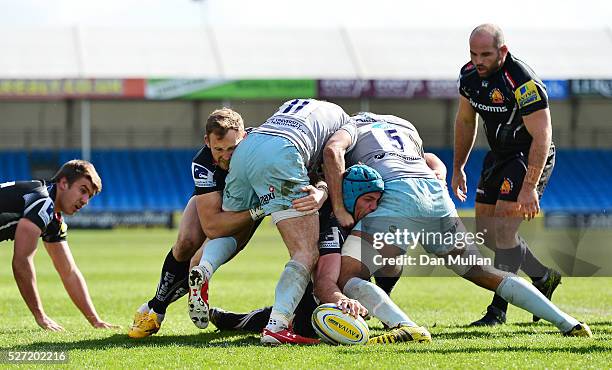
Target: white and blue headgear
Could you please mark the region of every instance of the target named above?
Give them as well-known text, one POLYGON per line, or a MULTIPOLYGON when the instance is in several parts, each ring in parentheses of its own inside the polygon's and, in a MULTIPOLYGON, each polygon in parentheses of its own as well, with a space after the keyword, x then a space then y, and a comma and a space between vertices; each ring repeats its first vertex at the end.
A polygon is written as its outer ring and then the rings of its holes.
POLYGON ((345 208, 352 214, 354 213, 356 203, 359 197, 367 193, 374 192, 380 192, 384 191, 384 182, 381 175, 374 168, 361 164, 357 164, 348 168, 345 173, 343 179, 343 200, 345 208))

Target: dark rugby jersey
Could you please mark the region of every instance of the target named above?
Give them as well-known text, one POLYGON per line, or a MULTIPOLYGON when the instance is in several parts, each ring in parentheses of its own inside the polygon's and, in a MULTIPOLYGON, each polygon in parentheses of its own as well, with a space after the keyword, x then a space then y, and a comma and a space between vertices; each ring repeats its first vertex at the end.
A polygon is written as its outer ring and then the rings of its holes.
POLYGON ((200 195, 218 191, 222 192, 225 185, 225 179, 228 173, 228 172, 218 167, 214 161, 211 150, 208 146, 203 146, 194 157, 192 161, 191 170, 195 188, 192 195, 200 195))
POLYGON ((29 181, 8 182, 0 184, 0 241, 9 240, 14 240, 18 222, 22 218, 26 218, 34 223, 41 229, 42 233, 41 238, 46 242, 58 242, 66 240, 67 232, 67 226, 63 220, 61 213, 54 211, 54 201, 56 194, 55 184, 47 185, 44 181, 35 180, 29 181))
POLYGON ((459 93, 468 100, 473 108, 482 118, 488 142, 493 153, 498 157, 509 157, 521 152, 527 156, 531 144, 532 138, 524 125, 523 116, 548 107, 548 98, 544 84, 525 63, 508 53, 503 66, 496 72, 486 78, 480 78, 474 65, 470 62, 461 68, 459 83, 459 93))
POLYGON ((324 203, 319 211, 319 224, 320 228, 319 243, 319 252, 320 256, 335 253, 341 253, 341 249, 351 230, 351 229, 342 228, 339 224, 332 210, 331 201, 329 198, 324 203))
MULTIPOLYGON (((217 166, 212 155, 210 147, 204 145, 197 153, 192 160, 191 171, 195 189, 191 196, 205 194, 216 191, 222 192, 225 185, 225 181, 228 171, 222 169, 217 166)), ((247 127, 245 130, 247 134, 253 131, 254 127, 247 127)))

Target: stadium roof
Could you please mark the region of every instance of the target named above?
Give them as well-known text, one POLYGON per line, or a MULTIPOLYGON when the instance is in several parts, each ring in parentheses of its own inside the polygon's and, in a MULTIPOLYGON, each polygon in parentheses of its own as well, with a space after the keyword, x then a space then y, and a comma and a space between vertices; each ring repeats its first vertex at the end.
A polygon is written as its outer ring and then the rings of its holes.
MULTIPOLYGON (((331 28, 261 27, 249 26, 239 27, 216 26, 183 28, 126 28, 76 27, 54 28, 0 28, 0 79, 20 78, 130 78, 281 79, 286 78, 343 79, 456 79, 460 67, 469 59, 467 39, 472 28, 387 28, 337 27, 331 28)), ((604 27, 590 29, 505 29, 506 40, 511 52, 528 63, 543 79, 612 79, 612 29, 604 27)))

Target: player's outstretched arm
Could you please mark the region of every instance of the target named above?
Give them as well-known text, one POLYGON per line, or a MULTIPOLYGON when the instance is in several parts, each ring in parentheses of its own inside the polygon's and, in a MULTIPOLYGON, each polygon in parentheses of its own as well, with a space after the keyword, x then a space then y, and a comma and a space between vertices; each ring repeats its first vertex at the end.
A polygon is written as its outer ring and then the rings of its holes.
POLYGON ((454 193, 459 200, 465 201, 467 194, 466 176, 464 170, 464 168, 474 144, 477 132, 476 119, 476 114, 466 97, 460 96, 458 110, 455 121, 454 150, 453 173, 451 186, 454 193))
POLYGON ((14 251, 12 263, 13 273, 18 287, 23 299, 33 315, 38 325, 44 329, 55 331, 63 330, 63 328, 45 314, 37 288, 35 270, 33 259, 36 251, 37 243, 42 231, 36 224, 26 218, 22 218, 17 225, 15 236, 14 251))
POLYGON ((222 196, 221 192, 212 192, 205 194, 196 196, 196 206, 202 229, 209 239, 214 239, 229 236, 236 234, 252 223, 254 218, 249 211, 231 212, 222 210, 222 196))
POLYGON ((333 211, 339 223, 343 227, 352 227, 354 224, 354 220, 350 213, 345 209, 343 200, 342 187, 342 177, 345 171, 345 165, 344 156, 352 141, 351 135, 346 130, 340 130, 335 133, 331 137, 326 144, 323 154, 324 166, 324 174, 329 190, 329 195, 331 199, 333 211))
POLYGON ((368 312, 366 308, 359 303, 359 301, 346 297, 341 291, 337 284, 338 279, 340 272, 341 257, 340 253, 331 253, 319 257, 314 278, 314 293, 321 303, 334 303, 345 312, 357 317, 357 315, 366 316, 368 312))
POLYGON ((75 262, 68 244, 65 240, 60 242, 45 242, 45 247, 53 262, 55 268, 58 273, 67 292, 73 302, 94 328, 119 328, 120 326, 108 323, 101 319, 96 311, 92 301, 84 278, 75 262))

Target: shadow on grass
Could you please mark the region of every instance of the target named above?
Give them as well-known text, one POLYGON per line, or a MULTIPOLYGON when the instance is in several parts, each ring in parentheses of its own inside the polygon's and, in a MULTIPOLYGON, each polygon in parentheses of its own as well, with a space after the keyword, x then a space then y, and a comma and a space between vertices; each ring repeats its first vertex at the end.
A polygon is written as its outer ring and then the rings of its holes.
MULTIPOLYGON (((483 344, 476 346, 462 346, 459 348, 437 348, 431 345, 419 343, 403 343, 405 344, 387 345, 381 345, 377 346, 376 351, 382 353, 387 351, 396 354, 399 346, 406 347, 401 350, 411 353, 458 354, 471 353, 469 354, 482 353, 557 353, 590 354, 611 352, 610 347, 598 344, 581 347, 553 347, 549 346, 540 348, 536 348, 527 345, 513 346, 508 345, 500 346, 488 346, 483 344)), ((348 347, 338 347, 337 352, 341 354, 353 354, 357 352, 348 347)))
MULTIPOLYGON (((472 338, 493 337, 499 337, 511 335, 523 335, 544 334, 559 335, 560 332, 551 324, 542 320, 536 323, 532 322, 527 322, 506 324, 502 326, 490 327, 475 327, 467 325, 433 326, 448 332, 437 333, 435 337, 440 338, 447 337, 448 339, 459 338, 463 338, 468 339, 472 338)), ((612 322, 606 321, 591 321, 587 323, 595 335, 607 335, 612 334, 612 322)))
MULTIPOLYGON (((433 333, 434 344, 403 343, 389 346, 377 345, 377 350, 398 352, 398 346, 406 347, 401 349, 408 352, 449 354, 457 353, 502 352, 533 352, 537 353, 554 352, 561 352, 581 354, 608 352, 612 352, 612 346, 598 341, 597 337, 608 334, 612 334, 612 322, 603 321, 590 323, 595 335, 595 339, 574 338, 581 347, 569 346, 565 343, 561 343, 556 347, 547 346, 541 348, 525 345, 496 345, 476 344, 472 346, 463 345, 459 348, 436 348, 436 340, 475 339, 503 339, 513 336, 548 335, 561 337, 556 328, 549 326, 534 330, 541 324, 533 323, 510 324, 500 328, 479 328, 459 326, 436 326, 443 332, 433 333)), ((25 345, 19 345, 9 349, 16 351, 34 351, 43 348, 48 351, 59 350, 103 350, 115 348, 164 347, 220 348, 237 347, 260 346, 259 334, 239 331, 217 331, 186 335, 158 335, 140 339, 131 339, 124 333, 116 333, 107 337, 91 339, 86 339, 68 342, 58 341, 37 342, 25 345)), ((353 354, 359 348, 344 347, 335 347, 339 354, 353 354)), ((372 330, 372 335, 382 334, 384 330, 372 330)))
POLYGON ((41 347, 47 350, 104 350, 112 348, 164 347, 162 346, 203 348, 206 347, 214 348, 233 347, 260 345, 259 336, 260 335, 235 331, 225 331, 221 332, 210 332, 188 335, 175 335, 155 336, 139 339, 134 339, 130 338, 124 333, 117 333, 108 337, 92 339, 87 339, 68 342, 40 342, 12 347, 11 350, 18 351, 23 351, 40 350, 41 347))

